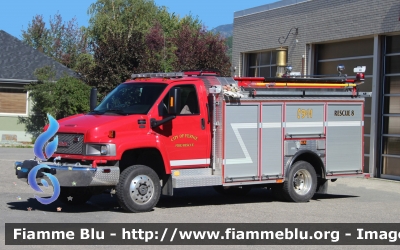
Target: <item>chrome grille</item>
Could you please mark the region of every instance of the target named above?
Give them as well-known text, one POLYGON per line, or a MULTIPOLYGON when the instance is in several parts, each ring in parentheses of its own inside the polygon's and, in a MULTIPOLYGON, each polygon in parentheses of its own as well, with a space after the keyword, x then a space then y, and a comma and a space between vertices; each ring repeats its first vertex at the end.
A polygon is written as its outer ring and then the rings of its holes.
POLYGON ((57 133, 58 137, 58 146, 56 152, 56 153, 63 154, 82 154, 83 152, 83 134, 69 134, 57 133))

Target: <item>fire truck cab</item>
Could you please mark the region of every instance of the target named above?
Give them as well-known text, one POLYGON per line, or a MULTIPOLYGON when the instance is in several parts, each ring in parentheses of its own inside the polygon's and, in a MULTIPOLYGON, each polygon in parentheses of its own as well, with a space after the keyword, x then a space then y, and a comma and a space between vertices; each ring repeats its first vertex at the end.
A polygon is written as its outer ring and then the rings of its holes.
MULTIPOLYGON (((354 71, 358 75, 351 79, 344 76, 332 78, 305 78, 285 76, 278 78, 236 77, 220 77, 213 71, 192 71, 173 73, 155 73, 133 74, 131 79, 121 84, 106 96, 102 102, 89 113, 76 115, 59 120, 58 147, 54 155, 45 163, 50 167, 49 172, 56 176, 60 183, 61 189, 59 200, 69 203, 84 203, 94 194, 110 189, 116 193, 120 205, 126 210, 132 212, 150 211, 156 205, 161 194, 172 195, 174 188, 212 186, 220 193, 246 193, 253 187, 268 187, 277 195, 289 201, 308 202, 316 192, 326 193, 329 179, 363 176, 363 163, 364 98, 370 93, 358 93, 357 86, 363 83, 365 67, 357 67, 354 71), (75 197, 72 201, 66 197, 75 197)), ((35 161, 15 162, 17 178, 26 179, 29 170, 41 162, 35 161)))

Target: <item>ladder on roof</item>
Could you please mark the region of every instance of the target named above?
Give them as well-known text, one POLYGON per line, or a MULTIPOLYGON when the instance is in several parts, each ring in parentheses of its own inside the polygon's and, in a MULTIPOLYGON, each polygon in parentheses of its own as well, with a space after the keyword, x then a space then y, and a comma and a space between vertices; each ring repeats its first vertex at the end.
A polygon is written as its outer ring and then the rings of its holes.
POLYGON ((280 78, 248 77, 233 77, 238 82, 238 86, 242 89, 249 92, 251 97, 260 96, 318 96, 341 96, 364 97, 371 97, 371 92, 358 92, 358 86, 364 83, 364 77, 365 67, 359 67, 354 68, 354 72, 357 73, 355 79, 349 79, 345 77, 323 78, 300 78, 284 77, 280 78))

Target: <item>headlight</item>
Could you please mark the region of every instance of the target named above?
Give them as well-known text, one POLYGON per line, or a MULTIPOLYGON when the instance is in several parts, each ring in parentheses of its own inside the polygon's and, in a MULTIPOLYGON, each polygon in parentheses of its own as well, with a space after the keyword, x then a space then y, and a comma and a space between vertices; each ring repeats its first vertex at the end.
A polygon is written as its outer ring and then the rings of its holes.
POLYGON ((101 155, 107 155, 108 153, 108 149, 107 145, 103 145, 100 147, 100 151, 101 155))
POLYGON ((108 156, 116 156, 116 148, 115 144, 86 144, 85 146, 86 148, 85 153, 86 151, 86 155, 91 155, 96 156, 94 155, 101 156, 99 155, 108 156))

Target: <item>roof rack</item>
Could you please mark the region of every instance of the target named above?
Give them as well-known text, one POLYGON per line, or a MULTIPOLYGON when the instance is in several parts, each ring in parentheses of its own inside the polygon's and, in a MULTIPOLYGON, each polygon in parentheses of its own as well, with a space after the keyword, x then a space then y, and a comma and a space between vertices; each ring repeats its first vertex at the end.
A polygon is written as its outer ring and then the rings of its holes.
POLYGON ((359 66, 353 69, 357 76, 353 79, 348 79, 346 75, 338 77, 328 78, 294 78, 289 76, 283 77, 271 77, 267 78, 261 77, 234 77, 234 80, 238 81, 238 86, 245 90, 249 91, 251 96, 261 95, 266 96, 274 95, 305 96, 325 95, 334 96, 370 96, 370 93, 364 92, 360 94, 358 91, 357 86, 364 83, 364 78, 365 66, 359 66), (289 92, 284 90, 288 89, 293 89, 289 92))
POLYGON ((318 88, 350 88, 355 87, 363 83, 363 81, 357 81, 357 82, 353 79, 345 79, 341 80, 309 78, 262 78, 252 79, 252 77, 235 77, 234 79, 238 82, 239 86, 243 87, 260 88, 318 88))

